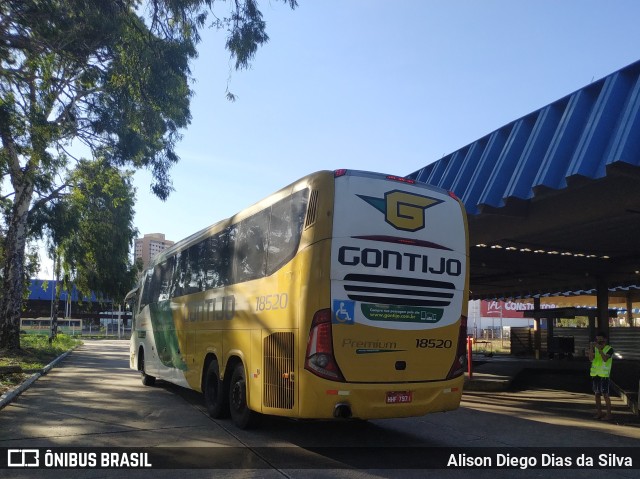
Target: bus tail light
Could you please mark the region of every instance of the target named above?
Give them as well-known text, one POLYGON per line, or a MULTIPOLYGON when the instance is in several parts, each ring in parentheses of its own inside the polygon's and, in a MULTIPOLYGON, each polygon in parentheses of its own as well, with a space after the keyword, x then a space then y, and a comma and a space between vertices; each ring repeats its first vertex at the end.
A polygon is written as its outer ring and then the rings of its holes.
POLYGON ((336 362, 333 352, 331 313, 331 309, 325 309, 315 312, 309 334, 306 353, 305 364, 305 369, 320 377, 331 380, 344 382, 344 378, 336 362))
POLYGON ((467 316, 461 316, 460 323, 460 329, 458 339, 457 349, 454 361, 447 376, 447 379, 453 379, 465 373, 467 360, 466 353, 467 322, 467 316))
POLYGON ((414 180, 409 178, 401 177, 393 175, 388 175, 387 174, 386 179, 400 182, 408 184, 414 184, 417 182, 414 180))

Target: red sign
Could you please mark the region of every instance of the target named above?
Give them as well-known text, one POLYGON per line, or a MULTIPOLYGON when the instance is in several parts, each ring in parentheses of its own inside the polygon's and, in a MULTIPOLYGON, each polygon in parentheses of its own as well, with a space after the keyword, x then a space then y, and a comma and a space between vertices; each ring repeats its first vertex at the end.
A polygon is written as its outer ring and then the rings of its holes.
MULTIPOLYGON (((522 318, 531 317, 531 315, 527 315, 527 311, 533 311, 534 307, 533 303, 528 303, 512 301, 508 301, 482 300, 481 303, 480 313, 482 317, 522 318)), ((555 308, 557 305, 549 304, 542 304, 540 308, 545 309, 555 308)))

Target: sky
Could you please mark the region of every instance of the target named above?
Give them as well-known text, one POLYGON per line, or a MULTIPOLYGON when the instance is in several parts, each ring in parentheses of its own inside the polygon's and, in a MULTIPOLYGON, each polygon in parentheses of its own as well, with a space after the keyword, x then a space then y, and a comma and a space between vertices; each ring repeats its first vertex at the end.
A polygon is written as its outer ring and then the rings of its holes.
MULTIPOLYGON (((316 171, 351 168, 405 176, 511 122, 640 59, 640 2, 633 0, 301 0, 295 11, 279 0, 259 1, 270 41, 259 49, 249 70, 235 72, 224 47, 225 33, 214 30, 205 31, 193 69, 192 120, 176 150, 181 160, 170 172, 175 190, 164 203, 150 193, 151 175, 145 171, 136 173, 137 200, 135 222, 140 234, 164 233, 168 240, 179 240, 245 208, 303 176, 316 171), (234 103, 226 99, 227 88, 238 97, 234 103)), ((215 2, 216 14, 225 15, 227 3, 215 2)))

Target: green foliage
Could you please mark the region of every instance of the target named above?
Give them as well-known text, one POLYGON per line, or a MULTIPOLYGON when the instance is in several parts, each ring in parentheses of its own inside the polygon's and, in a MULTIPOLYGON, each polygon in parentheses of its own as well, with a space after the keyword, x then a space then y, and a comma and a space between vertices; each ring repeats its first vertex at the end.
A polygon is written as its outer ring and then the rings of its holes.
POLYGON ((0 375, 0 395, 18 385, 32 373, 41 370, 47 365, 63 353, 76 347, 83 343, 79 339, 63 334, 58 334, 55 340, 50 343, 47 335, 20 335, 21 349, 17 350, 4 350, 0 349, 0 368, 8 367, 10 366, 19 368, 20 372, 9 374, 0 375))
MULTIPOLYGON (((4 0, 0 6, 0 174, 9 179, 13 191, 5 194, 0 204, 5 220, 3 296, 0 306, 0 347, 19 348, 18 323, 24 288, 25 251, 30 235, 42 235, 40 226, 47 223, 52 247, 57 250, 67 272, 73 273, 82 284, 120 297, 122 285, 129 281, 129 271, 120 260, 121 247, 133 231, 125 218, 124 232, 105 231, 106 225, 122 226, 110 212, 120 211, 112 199, 118 198, 132 211, 132 198, 118 190, 101 190, 85 175, 80 186, 74 185, 73 160, 78 162, 76 172, 89 167, 68 153, 70 146, 83 143, 106 173, 112 168, 148 168, 153 174, 151 189, 159 198, 166 199, 172 189, 169 171, 179 159, 175 151, 181 130, 190 124, 191 76, 189 62, 197 56, 196 46, 200 39, 199 30, 208 25, 228 30, 227 47, 238 68, 246 68, 259 46, 269 39, 256 0, 235 0, 228 2, 230 14, 207 23, 215 2, 210 0, 4 0), (89 212, 96 218, 74 216, 78 211, 89 212), (115 255, 114 265, 107 267, 109 254, 115 255), (80 239, 71 238, 69 231, 77 232, 80 239), (40 213, 53 200, 53 206, 40 213)), ((295 0, 284 0, 293 9, 297 4, 295 0)))
POLYGON ((566 318, 556 319, 556 327, 570 327, 585 328, 589 326, 589 322, 588 317, 577 317, 570 319, 566 318))
POLYGON ((135 194, 132 184, 132 172, 122 173, 103 160, 81 162, 71 177, 72 192, 67 200, 68 206, 75 216, 76 228, 64 237, 62 250, 67 272, 75 274, 76 284, 81 292, 97 291, 116 301, 121 301, 135 283, 137 269, 129 262, 129 248, 137 234, 137 230, 133 227, 135 194))
POLYGON ((132 184, 132 172, 122 172, 104 159, 80 161, 67 180, 68 192, 42 207, 33 217, 33 228, 47 232, 50 255, 56 259, 56 270, 61 269, 63 289, 70 290, 73 282, 83 294, 88 296, 91 291, 102 293, 107 298, 119 301, 134 284, 138 269, 129 262, 129 249, 138 231, 133 227, 135 194, 132 184))
POLYGON ((65 352, 83 343, 80 340, 68 335, 61 333, 57 335, 56 339, 49 343, 49 338, 45 335, 39 335, 27 334, 21 336, 21 345, 24 352, 21 355, 12 357, 20 357, 22 362, 27 365, 25 368, 42 368, 48 364, 54 359, 65 352))
POLYGON ((21 0, 8 2, 2 9, 8 21, 6 29, 12 48, 1 48, 4 58, 0 80, 0 122, 5 124, 2 139, 5 147, 14 146, 17 157, 9 158, 10 164, 23 155, 35 174, 29 177, 41 194, 53 193, 55 176, 68 160, 63 149, 77 139, 118 166, 127 164, 151 169, 154 173, 153 191, 164 200, 171 190, 168 170, 177 159, 174 149, 179 136, 178 129, 186 127, 190 120, 189 103, 191 92, 188 85, 189 61, 197 55, 192 35, 156 35, 135 12, 136 2, 94 2, 79 0, 21 0))

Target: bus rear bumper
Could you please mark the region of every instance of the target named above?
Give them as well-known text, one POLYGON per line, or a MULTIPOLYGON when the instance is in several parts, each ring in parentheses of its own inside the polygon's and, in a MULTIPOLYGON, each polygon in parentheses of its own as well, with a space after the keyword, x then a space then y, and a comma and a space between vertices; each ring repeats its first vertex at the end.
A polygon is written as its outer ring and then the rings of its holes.
POLYGON ((300 404, 299 414, 301 418, 312 418, 319 419, 342 418, 376 419, 420 416, 434 412, 439 412, 457 409, 461 401, 464 375, 452 380, 417 383, 375 384, 334 383, 323 381, 325 387, 300 404))

